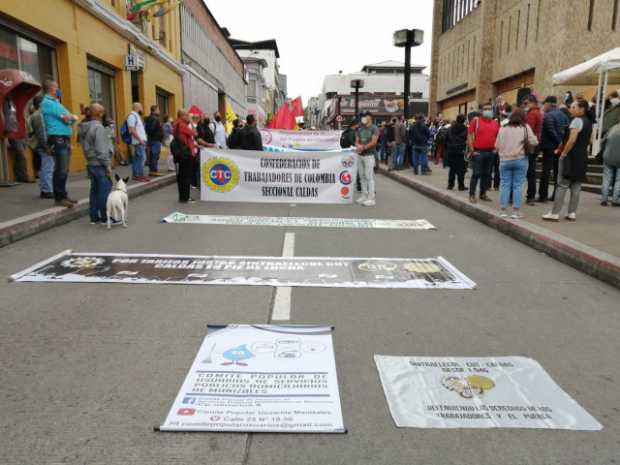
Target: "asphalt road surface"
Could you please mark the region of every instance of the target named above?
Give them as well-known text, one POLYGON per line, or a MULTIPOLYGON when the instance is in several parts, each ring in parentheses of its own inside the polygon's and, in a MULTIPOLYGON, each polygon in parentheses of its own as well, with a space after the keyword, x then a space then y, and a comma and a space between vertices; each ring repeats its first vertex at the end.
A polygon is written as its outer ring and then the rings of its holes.
POLYGON ((406 465, 560 465, 611 464, 620 463, 620 292, 385 178, 379 178, 377 208, 360 207, 197 203, 186 208, 185 212, 246 215, 360 217, 427 219, 439 228, 435 231, 350 230, 158 224, 158 219, 178 209, 175 186, 135 199, 129 206, 129 229, 93 227, 84 218, 0 249, 0 273, 6 277, 65 249, 89 252, 148 252, 152 253, 281 256, 286 232, 295 232, 295 256, 444 257, 479 285, 475 291, 294 288, 291 295, 290 322, 335 325, 334 341, 346 435, 159 433, 153 431, 163 420, 204 337, 207 323, 269 323, 276 290, 265 287, 191 286, 0 282, 0 464, 195 465, 365 464, 406 465), (389 355, 445 356, 526 356, 536 359, 559 384, 605 427, 601 432, 506 429, 398 429, 392 421, 373 361, 374 353, 389 355))

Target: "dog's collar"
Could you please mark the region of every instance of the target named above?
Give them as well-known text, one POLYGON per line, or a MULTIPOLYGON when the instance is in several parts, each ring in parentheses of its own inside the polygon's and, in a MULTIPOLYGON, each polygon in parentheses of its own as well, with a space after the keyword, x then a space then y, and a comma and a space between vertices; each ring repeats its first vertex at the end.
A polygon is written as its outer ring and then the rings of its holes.
POLYGON ((125 193, 127 192, 121 189, 115 188, 113 188, 112 191, 119 191, 125 193))

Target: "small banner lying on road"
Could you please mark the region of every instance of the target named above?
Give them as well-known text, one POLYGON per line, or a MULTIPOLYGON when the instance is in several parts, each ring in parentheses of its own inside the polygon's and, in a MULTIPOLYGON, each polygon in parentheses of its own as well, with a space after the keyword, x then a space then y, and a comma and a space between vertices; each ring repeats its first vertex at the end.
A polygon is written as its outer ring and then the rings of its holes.
POLYGON ((176 212, 162 219, 163 223, 180 224, 207 224, 211 225, 256 226, 295 227, 328 228, 373 229, 435 230, 434 226, 425 219, 415 220, 363 219, 345 218, 288 217, 235 216, 203 215, 187 214, 176 212))
POLYGON ((279 130, 264 128, 260 130, 262 138, 262 142, 264 146, 273 146, 285 148, 309 151, 319 151, 338 150, 341 148, 340 143, 341 131, 332 130, 328 131, 314 131, 306 130, 302 131, 288 130, 279 130))
POLYGON ((202 149, 201 154, 201 200, 207 201, 278 203, 319 203, 352 204, 357 172, 357 155, 352 152, 290 152, 276 153, 236 150, 214 150, 202 149))
POLYGON ((375 361, 392 416, 398 427, 438 428, 533 428, 599 431, 603 427, 555 383, 552 379, 536 361, 524 357, 468 358, 402 357, 375 355, 375 361))
POLYGON ((260 325, 230 325, 226 326, 211 326, 160 431, 219 431, 252 432, 340 433, 345 433, 342 416, 332 338, 332 328, 326 327, 260 325))
POLYGON ((191 256, 177 255, 97 253, 74 253, 67 251, 11 277, 15 282, 76 282, 93 283, 97 282, 118 283, 218 285, 290 286, 311 287, 407 288, 438 289, 472 289, 476 284, 442 258, 409 259, 405 258, 344 258, 322 257, 191 256))

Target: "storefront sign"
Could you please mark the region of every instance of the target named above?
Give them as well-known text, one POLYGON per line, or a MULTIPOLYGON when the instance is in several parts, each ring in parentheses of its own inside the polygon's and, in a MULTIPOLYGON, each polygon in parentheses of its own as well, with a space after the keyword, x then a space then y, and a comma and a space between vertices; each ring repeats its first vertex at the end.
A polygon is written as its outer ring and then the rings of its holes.
POLYGON ((260 129, 263 145, 268 145, 299 150, 314 151, 337 150, 341 149, 340 144, 341 131, 321 131, 301 130, 297 131, 293 130, 279 130, 264 128, 260 129))
POLYGON ((332 328, 312 326, 244 325, 211 326, 160 431, 199 431, 345 433, 342 415, 332 337, 332 328))
POLYGON ((400 220, 378 219, 330 218, 296 217, 276 217, 242 216, 198 215, 175 212, 162 219, 162 223, 183 224, 199 224, 245 226, 303 227, 316 228, 339 228, 362 229, 394 229, 417 230, 432 230, 437 229, 426 220, 400 220))
POLYGON ((403 258, 345 258, 323 257, 190 256, 180 255, 99 253, 76 253, 66 251, 11 277, 16 282, 53 282, 151 284, 232 285, 324 287, 383 288, 460 289, 472 289, 476 284, 442 258, 413 259, 403 258))
POLYGON ((398 427, 439 428, 530 428, 584 430, 594 431, 603 429, 599 423, 556 384, 540 365, 532 359, 521 357, 474 358, 456 357, 402 357, 375 355, 375 360, 392 417, 398 427))
POLYGON ((201 155, 201 200, 206 201, 277 203, 319 203, 352 204, 357 174, 357 156, 350 152, 293 152, 275 153, 235 150, 202 150, 201 155))

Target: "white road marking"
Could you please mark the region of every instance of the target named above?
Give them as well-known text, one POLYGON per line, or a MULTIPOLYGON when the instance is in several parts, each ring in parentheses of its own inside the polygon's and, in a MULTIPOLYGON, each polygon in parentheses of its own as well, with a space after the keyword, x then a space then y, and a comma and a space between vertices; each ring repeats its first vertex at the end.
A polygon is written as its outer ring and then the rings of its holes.
MULTIPOLYGON (((286 321, 290 320, 291 309, 292 287, 277 287, 276 289, 271 318, 272 321, 286 321)), ((295 237, 295 233, 290 232, 286 232, 283 245, 282 256, 285 257, 294 257, 295 237)))

